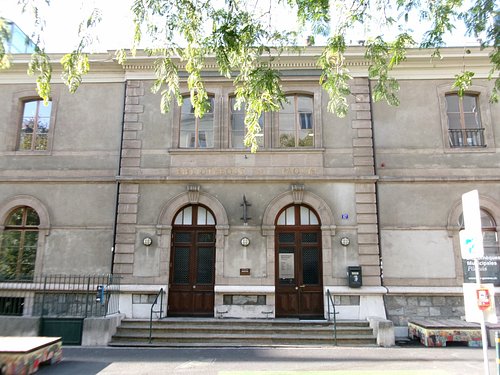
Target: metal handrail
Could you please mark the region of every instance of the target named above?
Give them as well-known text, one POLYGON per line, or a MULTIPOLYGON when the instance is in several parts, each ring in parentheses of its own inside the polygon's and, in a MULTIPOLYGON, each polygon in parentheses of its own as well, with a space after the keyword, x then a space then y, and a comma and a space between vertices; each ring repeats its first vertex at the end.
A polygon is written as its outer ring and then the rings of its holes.
POLYGON ((160 313, 159 318, 160 319, 162 319, 163 311, 163 288, 161 288, 156 296, 154 301, 151 306, 150 312, 150 316, 149 337, 149 343, 153 342, 152 341, 152 321, 153 313, 160 313), (156 305, 158 301, 158 297, 160 297, 160 310, 154 310, 154 306, 156 305))
POLYGON ((331 316, 333 313, 333 320, 334 340, 334 344, 337 345, 337 331, 336 320, 336 316, 338 313, 336 310, 335 304, 332 296, 329 289, 327 289, 328 307, 328 321, 331 321, 331 316), (330 311, 330 305, 332 306, 333 312, 330 311))

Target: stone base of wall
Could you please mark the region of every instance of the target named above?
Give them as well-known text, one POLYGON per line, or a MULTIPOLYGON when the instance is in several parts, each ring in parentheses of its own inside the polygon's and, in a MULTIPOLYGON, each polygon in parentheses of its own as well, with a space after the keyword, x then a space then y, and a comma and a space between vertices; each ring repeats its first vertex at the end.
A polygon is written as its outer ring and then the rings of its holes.
POLYGON ((462 296, 415 296, 393 295, 385 295, 384 298, 387 314, 387 318, 393 322, 396 327, 407 327, 409 320, 416 319, 462 319, 465 315, 464 301, 462 296))

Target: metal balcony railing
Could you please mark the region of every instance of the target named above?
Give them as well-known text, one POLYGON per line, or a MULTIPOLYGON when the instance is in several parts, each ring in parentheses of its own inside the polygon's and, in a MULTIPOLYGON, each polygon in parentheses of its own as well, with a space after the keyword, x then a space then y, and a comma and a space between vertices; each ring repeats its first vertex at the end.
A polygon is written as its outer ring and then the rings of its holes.
POLYGON ((449 129, 449 137, 450 147, 454 148, 473 147, 485 147, 484 134, 484 127, 479 129, 449 129))

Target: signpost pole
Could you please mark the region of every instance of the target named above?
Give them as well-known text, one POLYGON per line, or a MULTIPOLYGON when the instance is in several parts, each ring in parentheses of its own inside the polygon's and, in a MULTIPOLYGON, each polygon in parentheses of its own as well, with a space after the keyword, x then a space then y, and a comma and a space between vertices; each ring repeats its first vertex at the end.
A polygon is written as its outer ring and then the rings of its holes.
MULTIPOLYGON (((484 363, 484 374, 489 375, 488 354, 488 343, 486 327, 485 322, 484 311, 482 311, 480 315, 481 334, 482 338, 483 359, 484 363)), ((475 271, 476 283, 478 290, 481 284, 480 277, 479 259, 475 257, 474 261, 475 267, 475 271)))
POLYGON ((484 255, 482 228, 478 190, 473 190, 462 195, 462 206, 465 230, 461 234, 461 245, 462 259, 474 259, 476 286, 477 308, 481 310, 477 317, 480 322, 484 363, 484 374, 489 375, 488 357, 487 353, 488 345, 487 335, 485 323, 485 309, 490 307, 488 305, 483 308, 479 306, 479 292, 481 289, 481 283, 479 261, 484 255))

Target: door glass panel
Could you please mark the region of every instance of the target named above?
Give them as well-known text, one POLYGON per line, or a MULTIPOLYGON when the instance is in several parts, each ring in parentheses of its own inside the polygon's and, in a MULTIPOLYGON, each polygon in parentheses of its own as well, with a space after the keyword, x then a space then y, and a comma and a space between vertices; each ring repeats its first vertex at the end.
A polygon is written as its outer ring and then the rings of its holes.
POLYGON ((293 247, 283 247, 279 249, 279 276, 280 284, 286 285, 288 284, 295 285, 295 256, 293 247))
POLYGON ((295 241, 295 233, 279 233, 278 238, 279 243, 294 243, 295 241))
POLYGON ((208 211, 207 210, 207 214, 206 225, 215 225, 215 219, 213 215, 208 211))
POLYGON ((190 243, 191 241, 191 233, 189 232, 175 232, 174 237, 174 241, 177 243, 181 242, 186 243, 190 243))
POLYGON ((192 206, 188 206, 178 213, 174 222, 174 224, 179 225, 191 225, 192 223, 192 206))
POLYGON ((175 251, 174 258, 174 271, 173 282, 179 284, 189 284, 189 257, 190 249, 187 247, 176 247, 174 251, 175 251))
POLYGON ((286 208, 286 210, 282 212, 278 219, 277 224, 278 225, 295 225, 295 208, 293 206, 286 208))
POLYGON ((212 214, 205 208, 200 206, 199 208, 198 206, 198 213, 197 224, 200 225, 215 225, 215 220, 212 214))
POLYGON ((302 243, 318 243, 318 234, 317 232, 311 233, 307 233, 307 232, 301 234, 302 239, 302 243))
POLYGON ((302 248, 302 267, 303 267, 302 271, 303 275, 302 274, 304 284, 319 284, 319 248, 302 248))
POLYGON ((197 262, 197 275, 196 282, 199 284, 208 284, 212 283, 213 257, 213 247, 198 247, 197 262))
POLYGON ((215 242, 215 233, 213 232, 199 232, 197 235, 197 242, 202 243, 211 243, 215 242))
POLYGON ((285 225, 295 225, 295 209, 293 206, 286 209, 286 220, 285 225))

